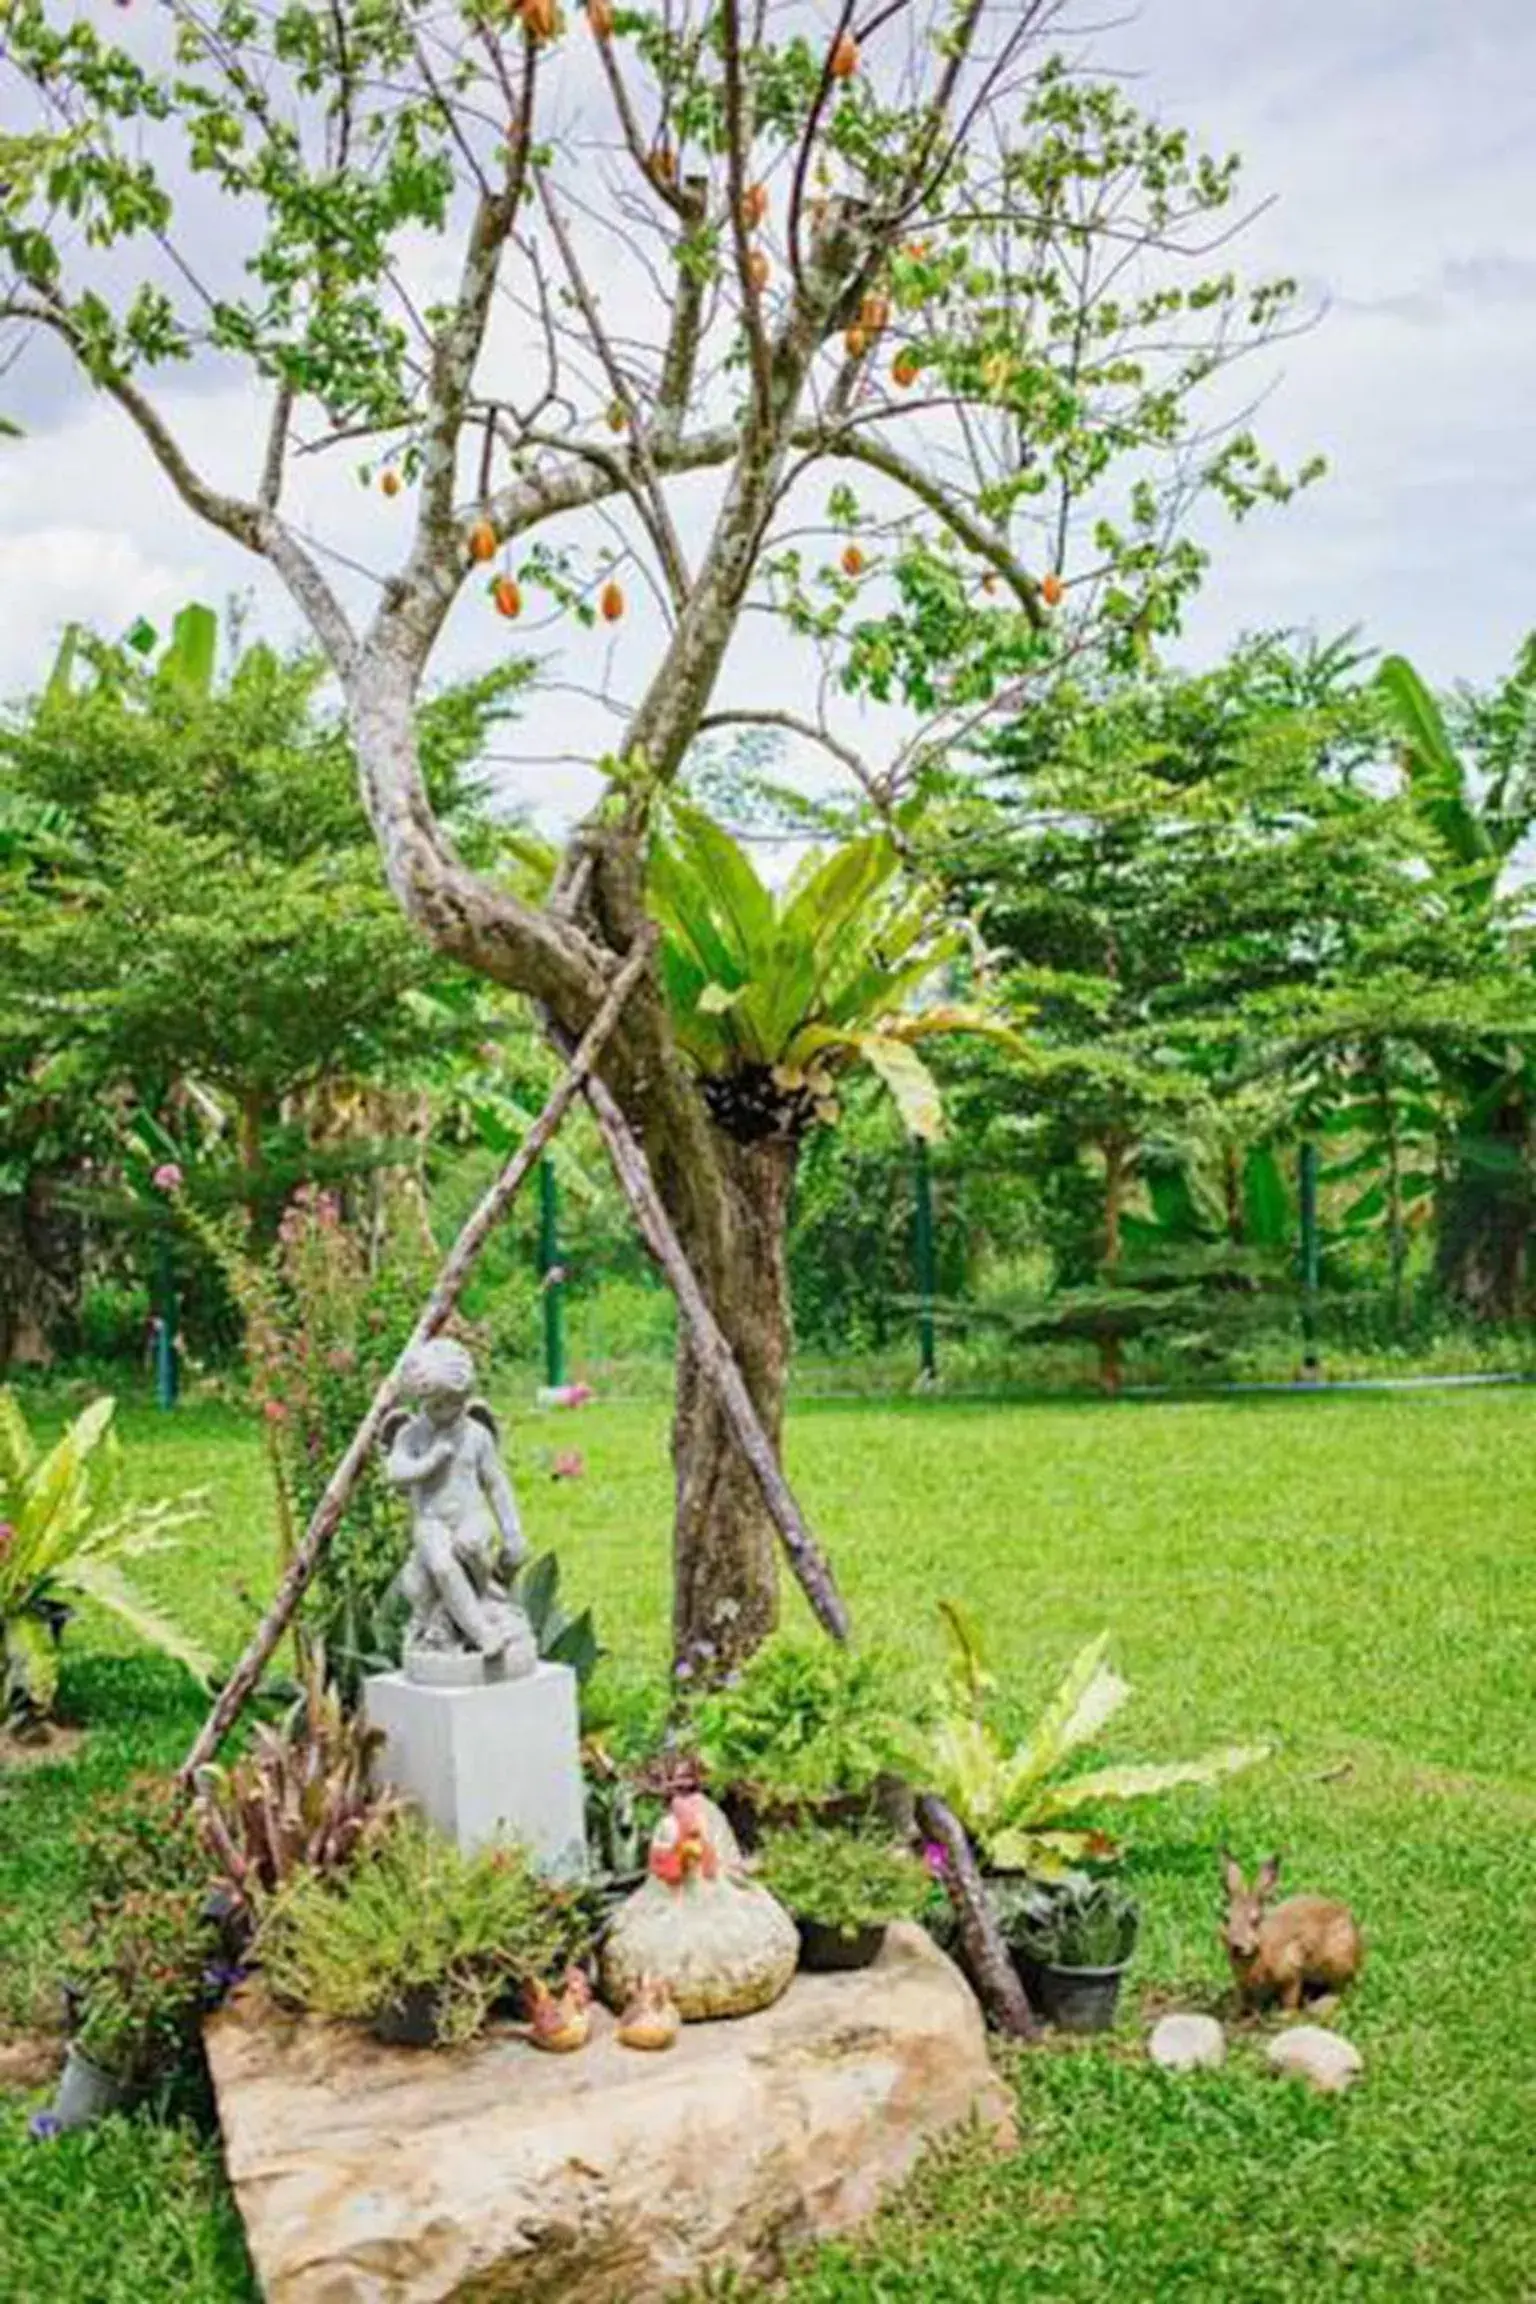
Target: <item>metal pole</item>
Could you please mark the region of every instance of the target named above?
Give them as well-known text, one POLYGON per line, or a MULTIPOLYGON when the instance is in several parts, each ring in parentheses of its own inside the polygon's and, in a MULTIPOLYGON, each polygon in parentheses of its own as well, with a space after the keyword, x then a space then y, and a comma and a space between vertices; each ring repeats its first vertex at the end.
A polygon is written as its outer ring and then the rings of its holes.
POLYGON ((1301 1143, 1299 1157, 1299 1188, 1301 1243, 1303 1381, 1316 1381, 1320 1372, 1317 1347, 1317 1311, 1319 1284, 1318 1188, 1319 1158, 1317 1145, 1310 1140, 1301 1143))
POLYGON ((921 1377, 926 1384, 936 1381, 937 1373, 934 1304, 937 1288, 931 1171, 927 1141, 920 1137, 914 1139, 915 1243, 919 1302, 919 1334, 921 1377))
POLYGON ((540 1266, 543 1309, 545 1384, 551 1389, 565 1384, 565 1362, 563 1316, 563 1283, 558 1244, 558 1187, 552 1162, 547 1157, 540 1166, 540 1266))
POLYGON ((155 1252, 157 1315, 154 1336, 154 1357, 157 1406, 164 1411, 175 1407, 178 1391, 178 1369, 175 1345, 177 1309, 170 1239, 163 1231, 157 1239, 155 1252))

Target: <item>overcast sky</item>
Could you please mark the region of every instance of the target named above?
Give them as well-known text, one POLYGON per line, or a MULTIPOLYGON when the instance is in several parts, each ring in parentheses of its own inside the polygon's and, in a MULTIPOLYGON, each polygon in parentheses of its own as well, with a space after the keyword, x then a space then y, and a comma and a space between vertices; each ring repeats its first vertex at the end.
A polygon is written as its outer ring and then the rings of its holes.
MULTIPOLYGON (((1185 657, 1205 660, 1245 627, 1309 624, 1326 634, 1356 623, 1375 646, 1405 650, 1437 681, 1498 673, 1536 614, 1536 9, 1524 0, 1148 0, 1094 51, 1132 74, 1139 101, 1246 155, 1249 192, 1273 197, 1240 250, 1245 272, 1291 271, 1328 306, 1317 327, 1277 355, 1259 430, 1285 459, 1325 452, 1331 475, 1291 509, 1219 531, 1209 588, 1190 621, 1185 657)), ((64 389, 66 377, 45 359, 29 363, 24 398, 44 420, 30 439, 0 446, 0 694, 34 684, 56 631, 71 616, 119 631, 140 611, 162 620, 183 599, 252 591, 262 623, 277 636, 294 631, 293 611, 259 566, 183 514, 116 413, 64 389)), ((217 464, 233 445, 254 455, 262 402, 203 386, 161 394, 193 444, 217 464)), ((577 797, 582 779, 531 763, 516 773, 518 795, 545 811, 577 797)), ((451 627, 444 669, 472 669, 504 637, 482 615, 451 627)))

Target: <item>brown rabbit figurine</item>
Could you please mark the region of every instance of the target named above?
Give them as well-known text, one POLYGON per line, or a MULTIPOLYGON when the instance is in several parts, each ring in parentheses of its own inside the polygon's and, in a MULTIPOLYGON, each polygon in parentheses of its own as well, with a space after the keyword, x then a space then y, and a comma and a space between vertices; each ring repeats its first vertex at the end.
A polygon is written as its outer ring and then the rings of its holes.
POLYGON ((1250 1889, 1232 1855, 1222 1850, 1222 1873, 1229 1903, 1222 1934, 1241 1999, 1251 2007, 1277 1999, 1288 2013, 1300 2009, 1305 1994, 1335 1993, 1354 1981, 1362 1964, 1365 1946, 1351 1910, 1340 1901, 1300 1893, 1265 1911, 1278 1879, 1281 1858, 1272 1855, 1261 1864, 1250 1889))

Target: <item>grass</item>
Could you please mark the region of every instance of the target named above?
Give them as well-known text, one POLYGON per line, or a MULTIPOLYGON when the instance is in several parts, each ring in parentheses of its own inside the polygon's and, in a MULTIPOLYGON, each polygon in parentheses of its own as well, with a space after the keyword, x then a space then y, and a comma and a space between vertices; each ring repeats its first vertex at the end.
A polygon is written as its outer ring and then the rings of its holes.
MULTIPOLYGON (((969 2304, 1003 2298, 1293 2299, 1530 2298, 1536 2233, 1536 2076, 1524 2014, 1530 1912, 1536 1909, 1535 1458, 1528 1394, 1499 1392, 1105 1405, 802 1405, 790 1424, 790 1468, 863 1628, 936 1658, 935 1596, 966 1600, 987 1626, 997 1672, 1026 1695, 1042 1693, 1078 1642, 1108 1624, 1136 1693, 1112 1749, 1148 1758, 1269 1734, 1283 1749, 1254 1774, 1144 1811, 1129 1870, 1144 1905, 1143 1935, 1120 2032, 1107 2042, 1035 2051, 1013 2062, 1023 2148, 1003 2164, 963 2147, 935 2162, 856 2244, 818 2252, 788 2282, 792 2304, 969 2304), (1284 1847, 1290 1881, 1347 1895, 1364 1919, 1371 1955, 1343 2022, 1366 2056, 1367 2082, 1348 2099, 1322 2102, 1262 2078, 1258 2044, 1240 2039, 1224 2074, 1173 2083, 1139 2055, 1142 2018, 1169 1998, 1210 2006, 1222 1988, 1214 1850, 1224 1837, 1246 1856, 1284 1847)), ((75 2304, 154 2295, 226 2300, 252 2294, 214 2157, 192 2128, 121 2124, 41 2150, 21 2141, 29 2099, 0 2098, 0 2293, 75 2304)), ((0 1790, 0 2006, 45 1972, 74 1885, 68 1823, 130 1766, 173 1758, 199 1717, 195 1693, 98 1621, 72 1632, 64 1702, 92 1733, 69 1765, 14 1776, 0 1790)), ((595 1599, 605 1642, 637 1670, 663 1664, 669 1476, 657 1407, 601 1403, 576 1422, 513 1412, 514 1459, 533 1541, 558 1545, 574 1596, 595 1599), (586 1478, 555 1484, 543 1466, 554 1444, 582 1446, 586 1478)), ((228 1653, 271 1569, 260 1446, 225 1409, 124 1416, 135 1476, 147 1491, 207 1485, 216 1506, 202 1539, 156 1568, 158 1590, 228 1653)))

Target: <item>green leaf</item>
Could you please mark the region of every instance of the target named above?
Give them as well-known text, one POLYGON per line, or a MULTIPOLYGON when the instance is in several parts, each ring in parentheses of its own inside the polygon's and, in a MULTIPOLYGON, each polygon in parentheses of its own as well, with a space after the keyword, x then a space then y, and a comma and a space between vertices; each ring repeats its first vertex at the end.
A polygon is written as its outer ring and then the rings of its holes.
POLYGON ((854 1044, 891 1093, 902 1119, 911 1134, 927 1141, 942 1135, 944 1123, 941 1097, 937 1082, 920 1057, 906 1041, 881 1033, 858 1034, 854 1044))
POLYGON ((1185 1762, 1155 1763, 1112 1766, 1078 1776, 1049 1788, 1032 1801, 1032 1814, 1043 1821, 1069 1814, 1092 1802, 1141 1799, 1186 1786, 1209 1784, 1255 1765, 1272 1756, 1273 1746, 1261 1744, 1228 1747, 1185 1762))
POLYGON ((112 1561, 96 1558, 80 1558, 71 1564, 69 1582, 115 1616, 146 1643, 182 1663, 193 1677, 206 1686, 217 1672, 217 1661, 162 1610, 135 1592, 112 1561))
POLYGON ((55 1642, 44 1624, 31 1615, 18 1615, 3 1625, 3 1650, 8 1700, 14 1705, 17 1694, 29 1709, 44 1714, 51 1711, 56 1692, 59 1668, 55 1642))

